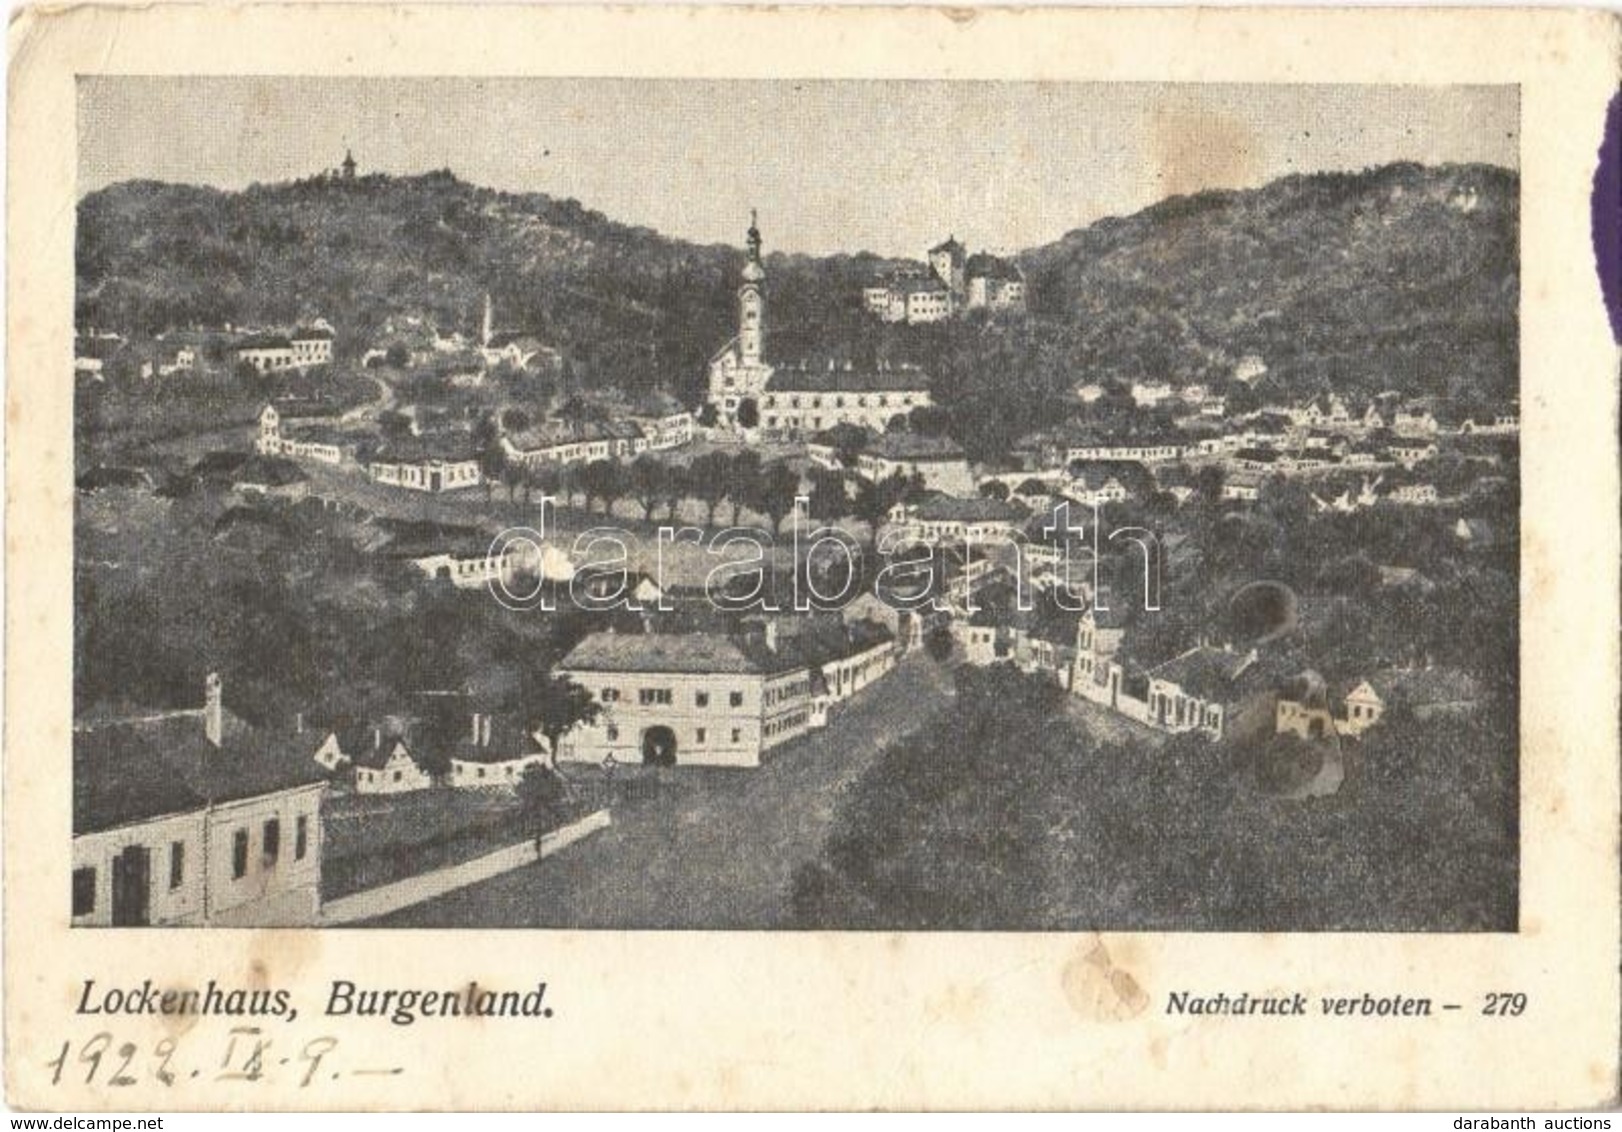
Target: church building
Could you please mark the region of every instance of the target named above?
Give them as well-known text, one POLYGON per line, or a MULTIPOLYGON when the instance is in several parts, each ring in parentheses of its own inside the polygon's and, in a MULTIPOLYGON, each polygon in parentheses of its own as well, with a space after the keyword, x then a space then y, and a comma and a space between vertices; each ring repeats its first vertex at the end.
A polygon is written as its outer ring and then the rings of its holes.
POLYGON ((710 359, 707 400, 714 406, 718 425, 760 430, 771 437, 798 438, 848 423, 882 432, 894 417, 931 404, 928 379, 922 371, 910 366, 860 368, 830 362, 823 366, 779 365, 766 361, 766 274, 761 259, 761 236, 752 213, 742 282, 738 290, 739 332, 710 359))

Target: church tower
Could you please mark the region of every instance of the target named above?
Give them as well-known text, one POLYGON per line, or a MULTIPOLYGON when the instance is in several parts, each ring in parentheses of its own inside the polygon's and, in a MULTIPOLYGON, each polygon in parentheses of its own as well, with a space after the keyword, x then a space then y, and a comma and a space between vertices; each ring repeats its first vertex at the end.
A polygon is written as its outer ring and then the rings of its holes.
POLYGON ((760 255, 761 240, 756 213, 752 208, 750 227, 747 234, 748 256, 742 272, 743 282, 739 289, 739 348, 742 364, 747 367, 761 365, 763 361, 765 298, 764 290, 765 274, 760 255))

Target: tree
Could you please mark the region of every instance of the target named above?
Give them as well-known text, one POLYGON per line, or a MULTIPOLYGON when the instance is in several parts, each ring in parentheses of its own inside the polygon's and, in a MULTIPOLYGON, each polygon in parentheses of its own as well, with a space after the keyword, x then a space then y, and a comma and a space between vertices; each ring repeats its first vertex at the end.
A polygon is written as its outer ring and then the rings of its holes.
POLYGON ((768 517, 771 531, 775 534, 780 529, 782 522, 794 508, 800 480, 799 476, 785 461, 774 461, 766 467, 755 483, 755 489, 751 500, 753 507, 768 517))
MULTIPOLYGON (((474 427, 474 440, 478 450, 481 474, 485 490, 485 496, 487 503, 492 495, 494 482, 508 477, 510 469, 508 460, 502 444, 500 426, 492 414, 484 414, 474 427)), ((509 500, 513 492, 509 482, 509 500)))
POLYGON ((504 429, 513 432, 520 432, 530 427, 532 422, 529 413, 521 407, 514 406, 503 410, 501 417, 501 422, 504 429))
POLYGON ((525 709, 532 729, 544 736, 547 742, 551 767, 556 768, 561 739, 576 727, 593 725, 601 715, 603 709, 588 690, 567 677, 548 672, 540 676, 525 692, 525 709))
POLYGON ((926 651, 931 658, 938 663, 944 663, 951 658, 954 647, 954 641, 951 631, 944 626, 936 626, 925 635, 924 644, 926 651))
POLYGON ((858 487, 853 506, 856 517, 868 526, 870 558, 876 549, 879 529, 887 519, 892 508, 907 497, 912 482, 903 473, 897 472, 882 480, 862 480, 858 487))
POLYGON ((700 455, 691 462, 686 479, 688 490, 706 507, 706 526, 713 528, 715 524, 715 512, 726 497, 730 480, 729 473, 730 459, 725 452, 711 451, 700 455))
POLYGON ((390 366, 397 369, 403 369, 409 366, 410 360, 410 354, 404 344, 396 342, 387 348, 384 360, 390 366))
POLYGON ((667 514, 667 521, 675 522, 678 509, 683 499, 687 497, 689 486, 689 471, 684 465, 666 463, 661 500, 665 507, 667 514))
POLYGON ((613 460, 601 459, 590 462, 580 469, 579 482, 589 509, 594 499, 602 502, 604 513, 611 515, 614 503, 625 495, 626 487, 626 477, 620 464, 613 460))
POLYGON ((846 480, 843 474, 835 470, 814 466, 810 470, 809 512, 812 519, 822 523, 836 522, 850 513, 850 501, 846 486, 846 480))
POLYGON ((761 474, 761 461, 758 453, 745 448, 727 461, 726 496, 732 507, 731 524, 736 526, 741 507, 752 501, 757 481, 761 474))
POLYGON ((519 808, 538 848, 543 835, 561 826, 568 816, 568 786, 555 768, 531 764, 524 771, 516 787, 519 808))
POLYGON ((663 500, 670 478, 668 466, 661 460, 648 454, 643 454, 636 459, 630 468, 629 479, 630 490, 642 507, 644 521, 650 521, 657 505, 663 500))
POLYGON ((1005 482, 998 480, 986 480, 979 485, 979 492, 981 496, 995 500, 1006 501, 1009 497, 1011 491, 1005 482))

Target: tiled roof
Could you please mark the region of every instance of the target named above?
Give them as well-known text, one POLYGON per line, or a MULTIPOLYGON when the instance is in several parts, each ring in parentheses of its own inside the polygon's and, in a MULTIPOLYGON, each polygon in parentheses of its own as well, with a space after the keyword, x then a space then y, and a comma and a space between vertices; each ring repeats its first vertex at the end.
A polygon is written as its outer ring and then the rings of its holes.
POLYGON ((1027 513, 1024 508, 1012 503, 992 498, 982 497, 963 498, 941 495, 926 500, 916 508, 915 513, 918 519, 926 521, 962 521, 967 522, 1006 521, 1013 522, 1024 518, 1027 513))
POLYGON ((889 629, 873 621, 841 622, 838 618, 804 619, 780 621, 776 649, 768 647, 764 633, 727 634, 718 632, 660 633, 595 633, 583 640, 558 666, 565 671, 761 675, 815 667, 873 648, 893 638, 889 629))
POLYGON ((463 431, 452 431, 387 439, 371 457, 372 462, 383 464, 413 464, 437 460, 444 461, 467 461, 477 458, 477 447, 471 434, 463 431))
POLYGON ((749 674, 758 671, 732 638, 720 633, 648 634, 598 632, 587 637, 565 656, 559 667, 571 671, 700 673, 749 674))
POLYGON ((766 385, 767 391, 776 394, 790 393, 865 392, 928 392, 931 380, 922 371, 914 369, 855 369, 804 366, 800 368, 777 367, 766 385))
POLYGON ((255 334, 242 339, 236 346, 237 350, 291 349, 291 341, 287 336, 278 334, 255 334))
POLYGON ((954 441, 949 438, 901 432, 882 434, 865 447, 864 452, 885 459, 925 462, 942 461, 959 461, 965 458, 964 450, 954 441))
POLYGON ((265 732, 253 728, 228 711, 222 713, 222 743, 217 749, 208 740, 201 709, 76 725, 73 736, 74 798, 73 830, 77 835, 194 809, 204 804, 238 800, 323 781, 324 773, 311 757, 321 738, 314 733, 265 732))

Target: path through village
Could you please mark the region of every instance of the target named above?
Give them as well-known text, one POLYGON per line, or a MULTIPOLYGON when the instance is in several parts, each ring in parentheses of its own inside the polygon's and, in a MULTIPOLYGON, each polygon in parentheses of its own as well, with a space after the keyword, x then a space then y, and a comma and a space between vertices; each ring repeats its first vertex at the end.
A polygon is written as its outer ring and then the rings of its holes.
POLYGON ((826 729, 767 755, 763 767, 751 769, 680 767, 662 773, 658 796, 614 809, 612 826, 549 858, 376 921, 385 926, 753 929, 788 928, 791 878, 797 865, 815 859, 832 823, 839 791, 869 767, 891 740, 930 721, 949 705, 951 673, 915 650, 889 676, 844 705, 826 729))

